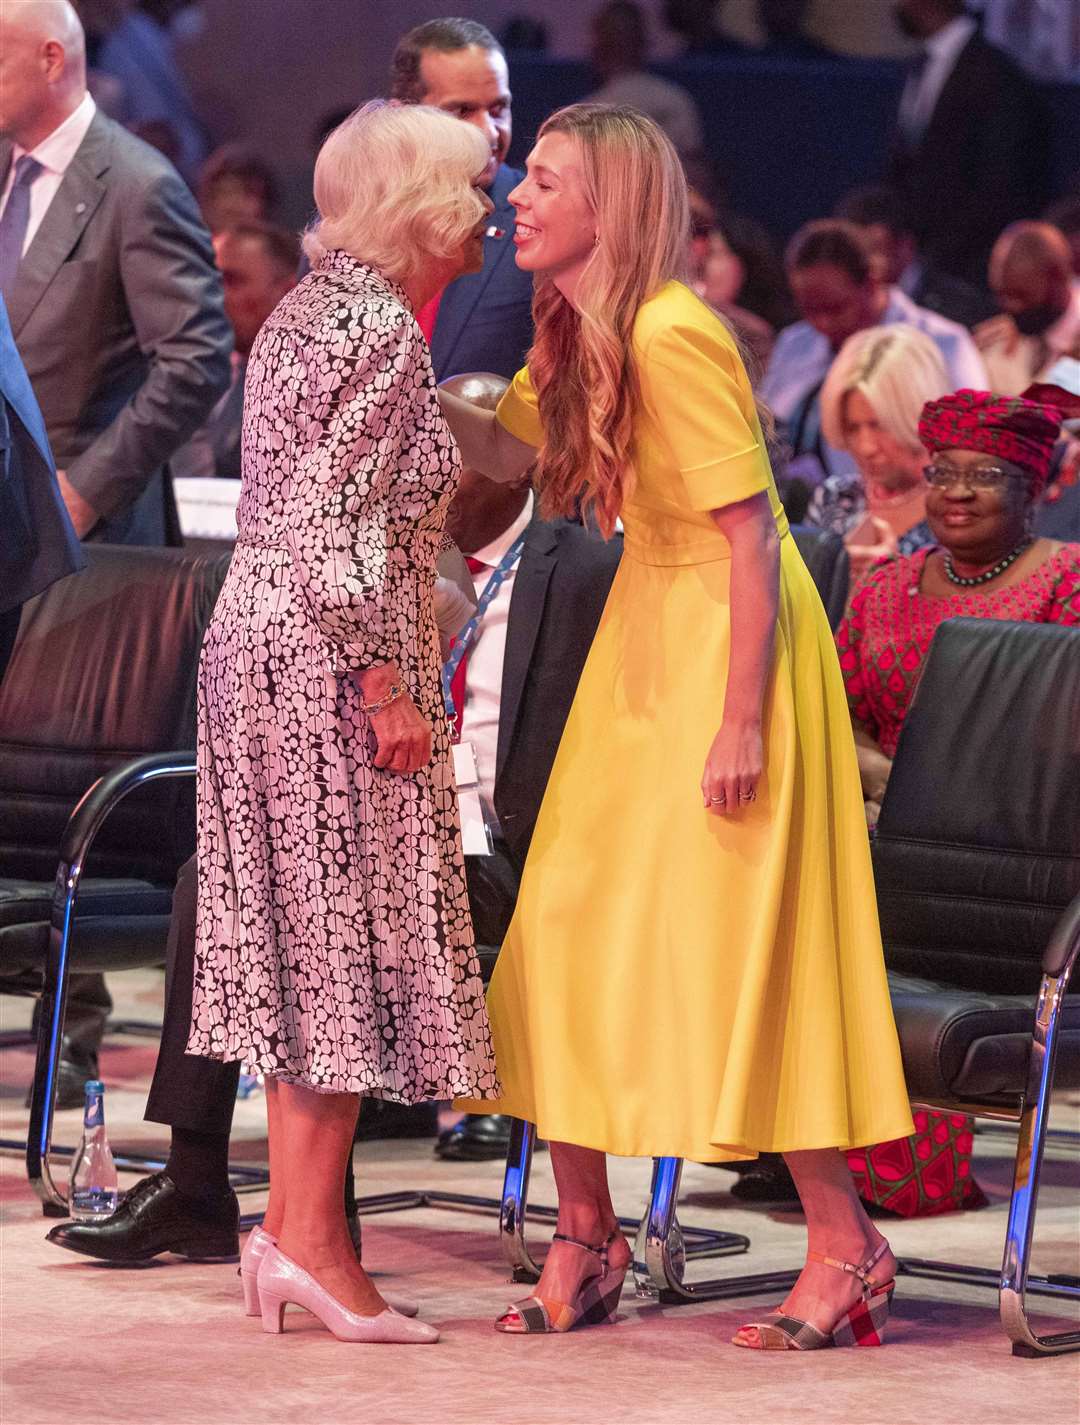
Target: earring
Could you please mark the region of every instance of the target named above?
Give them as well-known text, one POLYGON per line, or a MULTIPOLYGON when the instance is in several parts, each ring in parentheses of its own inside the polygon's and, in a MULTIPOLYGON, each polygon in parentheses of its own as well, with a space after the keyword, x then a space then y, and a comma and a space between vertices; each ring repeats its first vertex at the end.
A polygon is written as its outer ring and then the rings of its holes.
POLYGON ((594 247, 598 247, 600 244, 600 236, 598 232, 594 237, 594 247))

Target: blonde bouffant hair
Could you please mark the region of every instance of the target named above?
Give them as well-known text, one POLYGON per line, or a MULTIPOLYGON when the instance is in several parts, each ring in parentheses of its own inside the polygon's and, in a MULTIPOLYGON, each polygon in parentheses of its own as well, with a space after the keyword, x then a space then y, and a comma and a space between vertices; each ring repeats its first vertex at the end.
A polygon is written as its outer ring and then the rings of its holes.
POLYGON ((536 460, 535 483, 545 517, 583 513, 593 518, 604 535, 611 535, 624 500, 633 487, 632 426, 639 399, 639 384, 631 349, 632 330, 639 307, 671 279, 685 280, 688 265, 690 222, 686 178, 674 147, 654 121, 625 106, 577 103, 555 112, 537 134, 564 133, 576 141, 581 159, 585 195, 596 221, 598 240, 577 284, 573 306, 548 277, 539 275, 533 300, 535 339, 527 361, 546 438, 536 460))
POLYGON ((882 427, 902 445, 915 452, 921 446, 917 425, 924 403, 951 392, 952 386, 941 352, 930 336, 913 327, 899 323, 862 329, 846 340, 830 367, 820 395, 821 427, 827 442, 836 449, 846 449, 845 408, 847 395, 857 391, 867 399, 882 427))
POLYGON ((319 216, 303 236, 304 252, 314 264, 327 250, 341 249, 400 283, 408 281, 429 257, 446 258, 456 252, 487 211, 475 186, 488 161, 490 149, 477 129, 433 107, 374 100, 357 109, 328 135, 319 152, 314 172, 314 194, 319 216))

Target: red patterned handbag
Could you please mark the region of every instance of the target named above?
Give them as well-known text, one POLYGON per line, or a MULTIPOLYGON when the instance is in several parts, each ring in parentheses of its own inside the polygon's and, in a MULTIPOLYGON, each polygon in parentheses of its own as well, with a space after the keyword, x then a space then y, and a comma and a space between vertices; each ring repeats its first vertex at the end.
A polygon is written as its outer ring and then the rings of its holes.
POLYGON ((988 1201, 971 1172, 974 1120, 966 1116, 921 1109, 914 1113, 915 1133, 908 1137, 846 1152, 860 1198, 905 1218, 934 1215, 985 1206, 988 1201))

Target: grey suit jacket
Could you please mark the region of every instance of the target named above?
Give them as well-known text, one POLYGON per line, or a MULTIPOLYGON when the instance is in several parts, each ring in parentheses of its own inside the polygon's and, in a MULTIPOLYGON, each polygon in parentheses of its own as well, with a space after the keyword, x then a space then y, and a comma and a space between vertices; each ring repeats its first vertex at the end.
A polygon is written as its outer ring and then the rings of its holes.
MULTIPOLYGON (((162 468, 173 451, 200 425, 228 383, 232 339, 210 241, 189 189, 163 156, 98 111, 21 263, 7 303, 11 326, 44 418, 56 463, 102 518, 92 537, 131 543, 163 543, 171 500, 162 468)), ((0 185, 11 166, 11 144, 0 142, 0 185)))

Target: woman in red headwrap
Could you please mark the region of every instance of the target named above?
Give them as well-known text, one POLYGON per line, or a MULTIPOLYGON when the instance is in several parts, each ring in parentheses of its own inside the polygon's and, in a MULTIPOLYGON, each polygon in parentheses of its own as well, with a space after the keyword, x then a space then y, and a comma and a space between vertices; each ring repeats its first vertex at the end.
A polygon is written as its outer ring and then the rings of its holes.
POLYGON ((925 405, 919 425, 920 439, 932 459, 927 466, 927 519, 936 544, 876 565, 858 586, 837 638, 857 743, 869 819, 875 821, 907 710, 936 627, 947 618, 960 616, 1057 623, 1080 623, 1080 545, 1032 537, 1033 512, 1045 485, 1062 420, 1058 409, 1021 398, 1002 398, 989 393, 963 390, 925 405))
MULTIPOLYGON (((963 390, 925 405, 919 425, 920 439, 928 452, 926 517, 937 544, 880 562, 859 584, 836 637, 855 731, 869 821, 875 822, 905 716, 936 628, 947 619, 959 616, 1080 625, 1080 545, 1032 536, 1033 514, 1047 479, 1062 417, 1056 408, 1029 400, 963 390)), ((919 1112, 914 1137, 848 1154, 863 1197, 909 1217, 984 1204, 985 1199, 970 1173, 972 1121, 961 1116, 919 1112)))

